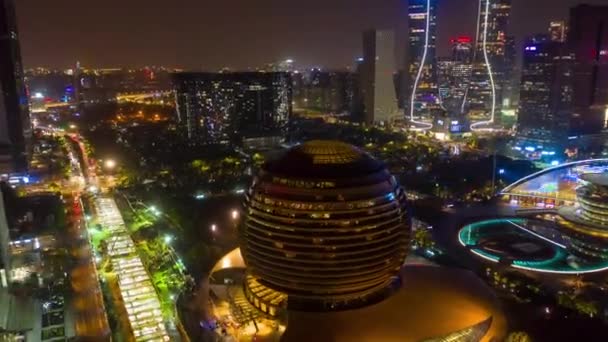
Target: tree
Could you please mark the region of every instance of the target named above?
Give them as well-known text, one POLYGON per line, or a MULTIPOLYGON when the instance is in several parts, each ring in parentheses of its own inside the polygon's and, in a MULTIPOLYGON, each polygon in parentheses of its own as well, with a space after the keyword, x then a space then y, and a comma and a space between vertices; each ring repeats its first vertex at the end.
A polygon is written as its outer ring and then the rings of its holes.
POLYGON ((513 332, 508 335, 505 341, 506 342, 532 342, 532 337, 531 339, 530 335, 525 332, 519 331, 515 332, 513 332))

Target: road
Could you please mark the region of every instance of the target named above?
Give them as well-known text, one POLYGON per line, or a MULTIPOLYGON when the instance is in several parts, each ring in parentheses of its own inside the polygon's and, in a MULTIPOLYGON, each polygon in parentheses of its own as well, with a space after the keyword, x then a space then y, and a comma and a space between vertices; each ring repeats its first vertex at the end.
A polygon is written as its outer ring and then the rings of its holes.
MULTIPOLYGON (((70 252, 75 262, 70 274, 71 284, 74 294, 72 304, 76 319, 76 335, 89 341, 107 341, 111 333, 108 322, 96 268, 94 257, 86 227, 81 199, 81 195, 84 190, 85 185, 83 181, 79 186, 70 187, 71 192, 65 198, 69 216, 69 224, 68 231, 70 235, 71 247, 70 252)), ((72 177, 83 179, 82 168, 79 164, 74 169, 72 177)), ((77 153, 87 153, 82 147, 79 151, 68 146, 71 156, 77 153)), ((83 159, 87 161, 87 157, 83 155, 83 159)), ((73 158, 73 164, 77 158, 73 158)))
POLYGON ((70 228, 68 229, 71 239, 71 254, 75 261, 75 264, 70 273, 71 283, 74 295, 72 303, 76 319, 76 332, 77 336, 90 340, 93 338, 100 341, 105 340, 109 337, 110 331, 107 319, 101 290, 99 286, 97 273, 93 255, 87 233, 81 205, 80 199, 77 195, 66 199, 72 203, 70 228))

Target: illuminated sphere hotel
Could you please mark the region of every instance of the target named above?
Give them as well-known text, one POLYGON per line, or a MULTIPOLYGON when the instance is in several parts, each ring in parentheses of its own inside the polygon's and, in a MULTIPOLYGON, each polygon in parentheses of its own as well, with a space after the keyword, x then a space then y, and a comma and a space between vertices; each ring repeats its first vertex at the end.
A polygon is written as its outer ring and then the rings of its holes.
POLYGON ((234 298, 242 298, 251 311, 284 326, 280 341, 371 341, 434 341, 438 338, 467 338, 472 341, 487 341, 504 336, 505 320, 494 294, 472 272, 416 263, 408 264, 406 258, 410 244, 410 218, 407 210, 405 193, 383 164, 355 147, 338 141, 309 141, 284 152, 278 159, 268 162, 262 167, 245 196, 240 246, 220 259, 211 272, 212 291, 219 297, 228 290, 234 298))
POLYGON ((291 149, 277 160, 266 164, 255 179, 247 194, 245 202, 246 218, 242 228, 241 251, 248 267, 245 286, 246 296, 257 307, 268 312, 276 310, 277 306, 306 311, 331 311, 361 306, 381 299, 390 293, 407 253, 409 233, 409 223, 405 206, 405 193, 381 162, 354 147, 340 142, 311 141, 291 149))

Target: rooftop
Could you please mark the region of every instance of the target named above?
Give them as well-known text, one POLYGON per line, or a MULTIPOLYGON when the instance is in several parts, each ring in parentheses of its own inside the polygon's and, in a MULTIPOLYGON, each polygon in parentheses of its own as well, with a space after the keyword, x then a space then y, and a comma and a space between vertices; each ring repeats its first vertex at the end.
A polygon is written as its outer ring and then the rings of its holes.
POLYGON ((608 172, 603 172, 601 173, 587 173, 580 176, 580 179, 594 184, 595 185, 604 186, 608 186, 608 172))
POLYGON ((286 177, 291 177, 309 179, 325 179, 346 178, 355 176, 365 176, 379 171, 383 169, 384 165, 366 153, 351 145, 339 141, 319 140, 313 140, 294 147, 285 152, 281 157, 276 160, 267 163, 264 168, 268 172, 286 177))

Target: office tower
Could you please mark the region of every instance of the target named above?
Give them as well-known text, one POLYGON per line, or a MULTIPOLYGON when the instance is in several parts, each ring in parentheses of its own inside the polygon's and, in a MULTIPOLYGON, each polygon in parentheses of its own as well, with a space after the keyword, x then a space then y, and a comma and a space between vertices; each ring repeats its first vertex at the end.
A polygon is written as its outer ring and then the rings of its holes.
POLYGON ((461 37, 454 38, 450 40, 451 46, 452 55, 451 60, 455 62, 466 63, 472 63, 474 54, 473 43, 471 38, 467 36, 459 36, 461 37))
POLYGON ((328 113, 339 114, 349 112, 351 108, 354 88, 355 74, 347 71, 327 71, 314 68, 308 71, 298 73, 292 75, 294 87, 293 88, 293 101, 295 106, 299 108, 309 109, 328 113))
POLYGON ((472 70, 472 64, 458 60, 442 58, 437 58, 437 65, 438 94, 443 107, 450 116, 457 116, 465 113, 466 105, 465 101, 471 80, 472 70))
POLYGON ((394 33, 391 31, 383 31, 371 30, 363 33, 363 58, 360 67, 360 87, 363 106, 363 114, 364 122, 368 124, 381 123, 387 123, 397 112, 397 98, 394 91, 393 80, 393 75, 395 71, 394 50, 394 33))
POLYGON ((408 8, 409 26, 409 46, 408 50, 409 58, 407 62, 410 74, 410 93, 408 106, 409 112, 409 121, 418 128, 425 129, 430 128, 429 120, 432 116, 432 110, 436 107, 437 101, 437 83, 435 66, 436 50, 436 0, 410 0, 408 8))
POLYGON ((371 30, 363 33, 363 49, 364 55, 361 70, 361 84, 363 95, 365 123, 369 124, 380 123, 387 123, 398 113, 397 100, 394 87, 393 76, 396 71, 395 63, 394 32, 389 30, 383 31, 375 30, 371 30))
POLYGON ((284 138, 286 126, 291 113, 292 105, 292 82, 289 74, 281 72, 235 72, 231 73, 177 73, 173 75, 178 121, 192 141, 206 144, 225 143, 242 143, 244 139, 257 138, 280 139, 284 138))
POLYGON ((507 81, 505 77, 506 68, 511 66, 506 65, 505 54, 507 39, 506 33, 509 21, 511 6, 511 0, 479 0, 478 17, 476 39, 476 54, 474 64, 472 80, 469 95, 471 114, 478 122, 472 125, 472 128, 494 124, 495 115, 502 101, 502 94, 504 86, 507 81))
MULTIPOLYGON (((513 105, 516 91, 519 80, 518 75, 515 71, 516 67, 516 59, 517 53, 516 48, 515 37, 510 35, 505 37, 505 48, 503 64, 504 65, 503 72, 503 88, 501 96, 502 101, 501 106, 503 108, 509 108, 513 105)), ((501 116, 497 115, 497 119, 501 116)))
POLYGON ((555 151, 555 147, 564 142, 568 134, 572 97, 572 88, 571 79, 573 63, 573 56, 567 52, 566 45, 562 42, 552 40, 550 35, 542 34, 527 38, 524 44, 522 74, 520 90, 518 125, 518 137, 533 140, 535 149, 541 145, 544 149, 550 148, 555 151))
POLYGON ((16 23, 16 18, 13 0, 0 0, 0 7, 0 173, 26 172, 28 165, 28 157, 32 130, 30 124, 28 102, 23 75, 23 70, 20 53, 19 38, 16 23))
POLYGON ((568 28, 565 22, 566 21, 552 21, 550 22, 549 31, 550 40, 560 42, 566 42, 568 28))
POLYGON ((608 6, 579 5, 571 8, 569 30, 567 39, 569 46, 576 58, 576 65, 574 75, 574 121, 577 125, 573 127, 573 134, 597 133, 601 129, 606 127, 604 118, 608 104, 608 6))

